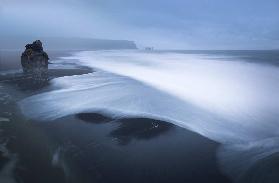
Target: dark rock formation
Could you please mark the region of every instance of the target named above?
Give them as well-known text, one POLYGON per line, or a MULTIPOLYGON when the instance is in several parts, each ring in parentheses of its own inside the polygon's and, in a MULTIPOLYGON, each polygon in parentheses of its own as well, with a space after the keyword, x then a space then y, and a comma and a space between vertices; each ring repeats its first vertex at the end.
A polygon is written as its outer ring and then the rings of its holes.
POLYGON ((33 44, 28 44, 24 47, 26 48, 24 52, 22 53, 21 58, 21 62, 23 70, 26 73, 31 73, 35 74, 39 72, 47 72, 48 66, 48 62, 49 58, 46 52, 43 51, 43 48, 42 43, 40 40, 37 40, 32 43, 33 44))
POLYGON ((21 62, 24 73, 29 79, 31 84, 37 87, 37 86, 40 87, 45 85, 48 81, 48 62, 49 58, 46 52, 43 51, 43 48, 42 43, 40 40, 36 40, 32 44, 28 44, 24 47, 26 48, 24 52, 22 53, 21 58, 21 62))

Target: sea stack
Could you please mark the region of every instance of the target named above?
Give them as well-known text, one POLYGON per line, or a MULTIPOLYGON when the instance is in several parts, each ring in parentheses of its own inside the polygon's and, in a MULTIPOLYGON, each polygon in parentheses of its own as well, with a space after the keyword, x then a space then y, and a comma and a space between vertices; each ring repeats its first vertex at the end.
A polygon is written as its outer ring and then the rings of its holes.
POLYGON ((48 69, 48 62, 49 58, 46 52, 44 52, 42 43, 40 40, 36 40, 31 44, 27 44, 25 47, 25 51, 22 53, 21 58, 21 62, 24 73, 26 73, 34 75, 38 77, 44 76, 47 73, 48 69))

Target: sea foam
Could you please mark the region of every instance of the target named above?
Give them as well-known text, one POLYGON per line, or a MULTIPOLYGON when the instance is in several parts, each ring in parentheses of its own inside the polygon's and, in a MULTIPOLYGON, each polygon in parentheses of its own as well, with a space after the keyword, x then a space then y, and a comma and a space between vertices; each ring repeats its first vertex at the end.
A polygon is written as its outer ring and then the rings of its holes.
POLYGON ((259 159, 277 151, 278 144, 276 140, 268 140, 272 144, 263 148, 262 144, 266 143, 265 139, 272 139, 278 136, 279 115, 278 111, 279 107, 279 69, 273 66, 235 61, 226 61, 214 60, 202 55, 182 54, 166 52, 162 53, 151 53, 136 51, 90 51, 78 53, 71 58, 77 59, 80 64, 94 68, 96 72, 79 76, 72 76, 54 79, 51 83, 61 88, 56 90, 29 97, 19 102, 22 111, 28 117, 42 120, 50 120, 77 113, 103 110, 114 115, 142 116, 166 120, 185 128, 189 129, 224 145, 219 154, 220 163, 225 169, 224 171, 230 173, 230 168, 226 162, 230 162, 245 152, 252 156, 247 159, 246 168, 241 164, 237 165, 243 167, 243 171, 259 159), (261 152, 262 157, 255 153, 251 153, 256 149, 261 152))

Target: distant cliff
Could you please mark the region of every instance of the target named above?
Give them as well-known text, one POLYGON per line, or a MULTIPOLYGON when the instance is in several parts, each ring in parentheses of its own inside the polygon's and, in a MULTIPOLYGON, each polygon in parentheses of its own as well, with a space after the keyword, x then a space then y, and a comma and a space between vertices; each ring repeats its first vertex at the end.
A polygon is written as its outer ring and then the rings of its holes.
POLYGON ((98 50, 105 49, 103 50, 120 49, 137 49, 136 43, 132 41, 122 40, 108 40, 102 39, 80 38, 72 38, 50 37, 45 37, 40 38, 34 37, 30 37, 26 38, 22 37, 8 37, 10 38, 4 37, 0 37, 0 49, 22 49, 22 47, 27 43, 25 42, 30 42, 33 40, 39 39, 43 41, 46 45, 45 48, 51 50, 98 50))

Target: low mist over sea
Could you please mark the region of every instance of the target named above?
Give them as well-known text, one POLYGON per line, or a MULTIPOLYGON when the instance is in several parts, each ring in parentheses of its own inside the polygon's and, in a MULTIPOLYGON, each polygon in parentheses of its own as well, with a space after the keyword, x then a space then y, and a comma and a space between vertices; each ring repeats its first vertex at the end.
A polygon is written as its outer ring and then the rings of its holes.
POLYGON ((236 0, 232 1, 214 0, 140 0, 11 0, 0 0, 0 183, 274 183, 279 182, 279 68, 279 0, 236 0))

